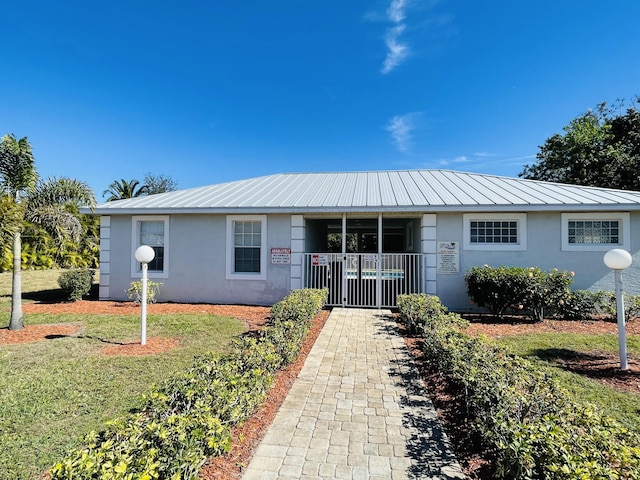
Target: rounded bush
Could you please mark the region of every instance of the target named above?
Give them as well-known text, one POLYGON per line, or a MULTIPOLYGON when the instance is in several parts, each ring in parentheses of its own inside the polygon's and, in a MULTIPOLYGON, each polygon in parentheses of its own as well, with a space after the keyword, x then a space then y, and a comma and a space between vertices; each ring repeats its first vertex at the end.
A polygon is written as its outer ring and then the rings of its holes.
POLYGON ((74 301, 81 300, 83 296, 88 295, 91 289, 92 284, 95 271, 91 269, 74 269, 63 272, 58 279, 58 283, 65 295, 66 299, 74 301))

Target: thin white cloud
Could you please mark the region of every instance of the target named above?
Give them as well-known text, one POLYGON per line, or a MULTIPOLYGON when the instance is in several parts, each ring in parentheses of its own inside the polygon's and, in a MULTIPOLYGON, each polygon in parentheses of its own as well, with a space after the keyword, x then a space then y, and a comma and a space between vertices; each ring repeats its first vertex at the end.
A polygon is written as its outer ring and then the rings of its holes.
POLYGON ((405 17, 405 9, 407 5, 407 0, 393 0, 387 10, 387 15, 390 20, 395 23, 398 23, 403 21, 405 17))
POLYGON ((385 44, 387 48, 387 53, 381 71, 384 74, 390 73, 394 69, 408 56, 410 52, 408 44, 400 41, 399 38, 406 28, 405 24, 401 23, 406 17, 405 10, 410 0, 392 0, 387 10, 387 18, 395 24, 392 28, 388 29, 385 38, 385 44))
POLYGON ((415 120, 420 115, 420 111, 407 114, 394 116, 387 124, 385 128, 390 134, 393 143, 400 152, 405 153, 409 153, 411 149, 411 141, 413 137, 412 132, 416 129, 415 120))
POLYGON ((404 25, 398 25, 388 30, 385 41, 388 50, 381 71, 384 75, 390 72, 400 64, 409 54, 409 48, 407 44, 398 41, 398 36, 404 31, 405 27, 404 25))
POLYGON ((465 155, 461 155, 451 158, 441 158, 436 162, 439 166, 443 166, 461 164, 465 164, 467 169, 470 169, 476 171, 491 167, 519 166, 523 164, 523 162, 537 157, 534 155, 528 155, 513 157, 503 157, 498 154, 491 153, 475 152, 472 157, 465 155), (493 157, 493 159, 488 159, 488 157, 493 157))

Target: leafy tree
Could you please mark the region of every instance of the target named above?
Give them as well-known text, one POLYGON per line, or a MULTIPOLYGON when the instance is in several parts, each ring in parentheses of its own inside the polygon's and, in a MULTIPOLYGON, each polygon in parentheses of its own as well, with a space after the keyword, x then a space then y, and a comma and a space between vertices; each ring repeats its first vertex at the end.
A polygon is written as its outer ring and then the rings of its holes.
POLYGON ((4 135, 0 144, 0 184, 2 188, 3 204, 11 205, 9 209, 4 211, 12 212, 10 218, 13 260, 12 293, 12 304, 9 329, 18 330, 24 327, 21 292, 22 288, 21 281, 22 231, 25 222, 41 226, 60 245, 68 238, 79 239, 82 232, 80 221, 74 214, 68 211, 70 205, 95 205, 95 200, 92 190, 83 182, 66 178, 52 178, 42 181, 38 176, 31 147, 26 137, 18 140, 13 134, 4 135))
POLYGON ((146 194, 146 185, 140 185, 139 181, 135 179, 129 181, 122 179, 119 181, 117 180, 110 184, 108 189, 103 192, 103 196, 110 194, 106 201, 114 201, 124 199, 135 198, 146 194))
POLYGON ((177 182, 168 176, 162 175, 156 175, 149 173, 144 177, 144 182, 145 190, 144 195, 151 195, 155 194, 168 192, 176 190, 178 186, 177 182))
MULTIPOLYGON (((537 161, 532 165, 526 165, 519 176, 529 179, 549 181, 572 184, 632 190, 640 190, 640 112, 635 104, 640 104, 640 98, 636 98, 630 107, 623 113, 616 113, 616 108, 607 107, 607 103, 602 103, 594 110, 589 110, 571 121, 564 129, 564 135, 556 134, 547 139, 537 155, 537 161)), ((617 106, 620 112, 624 107, 623 102, 618 102, 617 106)))

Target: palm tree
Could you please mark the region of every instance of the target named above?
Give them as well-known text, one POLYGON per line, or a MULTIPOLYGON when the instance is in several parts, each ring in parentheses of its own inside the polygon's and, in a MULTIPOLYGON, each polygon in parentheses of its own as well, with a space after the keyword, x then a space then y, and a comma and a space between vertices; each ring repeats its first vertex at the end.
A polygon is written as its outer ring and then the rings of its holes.
POLYGON ((21 292, 21 246, 22 222, 26 221, 42 226, 57 242, 69 238, 78 239, 82 232, 82 227, 78 218, 70 212, 69 205, 95 205, 95 199, 92 191, 84 182, 66 178, 39 180, 31 147, 26 137, 17 140, 13 134, 4 135, 0 144, 0 184, 3 189, 4 201, 11 200, 16 211, 13 218, 16 222, 12 232, 13 246, 12 306, 9 326, 9 330, 18 330, 24 327, 21 292))
POLYGON ((142 184, 140 187, 140 182, 135 179, 129 181, 122 179, 119 181, 117 180, 110 184, 108 189, 103 192, 103 196, 110 194, 106 201, 112 201, 131 198, 135 198, 146 194, 147 186, 142 184))

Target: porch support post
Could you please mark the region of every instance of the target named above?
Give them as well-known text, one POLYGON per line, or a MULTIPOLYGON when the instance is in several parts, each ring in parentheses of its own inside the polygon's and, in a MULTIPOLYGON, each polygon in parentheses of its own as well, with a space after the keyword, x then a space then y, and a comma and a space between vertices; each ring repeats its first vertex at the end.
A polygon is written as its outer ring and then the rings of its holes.
POLYGON ((110 249, 111 233, 110 216, 103 216, 100 217, 100 252, 99 257, 100 265, 99 294, 99 300, 106 300, 110 299, 110 249))
POLYGON ((304 269, 309 267, 303 266, 303 254, 305 250, 305 234, 304 219, 303 215, 291 215, 291 229, 290 233, 291 237, 290 241, 291 251, 290 280, 290 286, 291 290, 299 289, 305 287, 304 280, 304 269))
POLYGON ((347 258, 346 254, 347 232, 347 218, 346 212, 342 214, 342 240, 341 245, 342 251, 342 260, 343 264, 342 273, 342 306, 346 308, 347 298, 347 258))
POLYGON ((424 275, 423 279, 424 293, 436 295, 437 291, 437 243, 436 224, 437 214, 423 214, 421 221, 421 249, 424 260, 424 275))
POLYGON ((378 249, 376 263, 376 306, 379 310, 381 308, 382 298, 382 281, 381 274, 382 268, 381 263, 383 244, 383 221, 382 214, 381 211, 378 215, 378 228, 377 239, 378 249))

